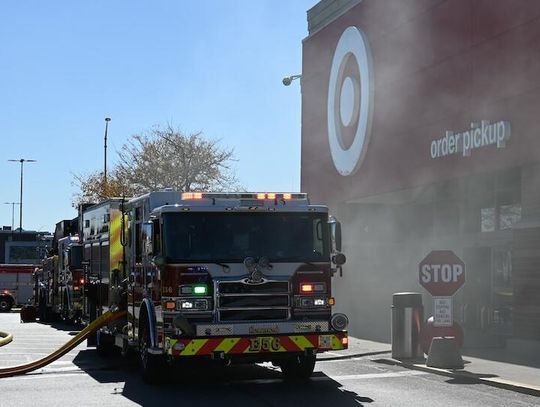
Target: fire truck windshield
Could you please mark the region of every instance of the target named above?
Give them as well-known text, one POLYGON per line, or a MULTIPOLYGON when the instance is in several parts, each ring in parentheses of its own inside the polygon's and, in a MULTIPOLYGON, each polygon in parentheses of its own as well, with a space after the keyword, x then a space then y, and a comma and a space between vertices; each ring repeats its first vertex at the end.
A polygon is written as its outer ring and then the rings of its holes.
POLYGON ((273 212, 269 213, 221 212, 183 212, 181 213, 167 213, 163 215, 163 253, 169 262, 240 262, 247 257, 267 257, 272 262, 299 261, 306 262, 329 261, 327 213, 293 213, 273 212))

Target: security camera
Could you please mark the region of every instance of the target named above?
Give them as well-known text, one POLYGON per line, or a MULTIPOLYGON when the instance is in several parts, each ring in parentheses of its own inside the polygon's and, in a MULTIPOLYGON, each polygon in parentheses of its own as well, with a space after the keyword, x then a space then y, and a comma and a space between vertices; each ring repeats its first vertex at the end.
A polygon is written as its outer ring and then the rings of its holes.
POLYGON ((299 79, 303 76, 300 74, 296 74, 298 75, 294 75, 283 78, 282 82, 284 86, 289 86, 292 82, 293 81, 297 79, 299 79))

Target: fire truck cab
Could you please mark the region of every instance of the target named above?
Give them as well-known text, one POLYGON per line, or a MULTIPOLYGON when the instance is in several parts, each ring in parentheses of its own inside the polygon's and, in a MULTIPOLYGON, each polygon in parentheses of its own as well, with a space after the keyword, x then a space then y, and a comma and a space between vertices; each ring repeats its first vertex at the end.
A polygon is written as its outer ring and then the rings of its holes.
POLYGON ((83 214, 85 255, 89 269, 88 276, 97 284, 91 302, 97 306, 89 312, 98 315, 112 307, 127 308, 128 317, 101 330, 96 338, 98 346, 114 344, 126 350, 132 347, 139 353, 145 381, 157 381, 166 361, 203 358, 231 362, 257 362, 270 361, 280 366, 286 377, 307 378, 313 373, 317 353, 348 348, 347 316, 331 311, 336 302, 332 294, 332 278, 346 260, 340 252, 340 223, 329 217, 327 206, 310 204, 305 193, 206 193, 162 191, 150 193, 126 202, 115 200, 90 208, 83 214), (92 219, 98 219, 101 228, 92 226, 92 219))

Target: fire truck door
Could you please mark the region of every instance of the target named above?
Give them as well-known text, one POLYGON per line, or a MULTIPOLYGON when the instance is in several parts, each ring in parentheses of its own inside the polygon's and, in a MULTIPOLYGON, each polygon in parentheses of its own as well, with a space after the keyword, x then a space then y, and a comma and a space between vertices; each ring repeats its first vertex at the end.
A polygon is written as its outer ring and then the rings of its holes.
POLYGON ((130 273, 130 286, 128 301, 128 320, 131 325, 130 333, 134 335, 131 339, 135 339, 137 335, 137 331, 139 312, 143 297, 144 283, 144 270, 142 264, 142 255, 141 222, 134 222, 130 224, 130 248, 128 261, 130 273))
POLYGON ((158 293, 158 271, 152 263, 153 251, 153 222, 144 222, 142 229, 142 252, 144 272, 144 276, 145 296, 155 301, 159 299, 157 297, 158 293))

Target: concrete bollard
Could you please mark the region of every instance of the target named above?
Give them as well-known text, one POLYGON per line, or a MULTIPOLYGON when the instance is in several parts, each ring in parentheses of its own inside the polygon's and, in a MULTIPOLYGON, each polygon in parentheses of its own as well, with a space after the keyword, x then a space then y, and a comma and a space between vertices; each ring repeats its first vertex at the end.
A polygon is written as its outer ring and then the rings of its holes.
POLYGON ((464 369, 464 363, 455 339, 455 337, 434 337, 432 340, 426 364, 426 366, 445 369, 464 369))

